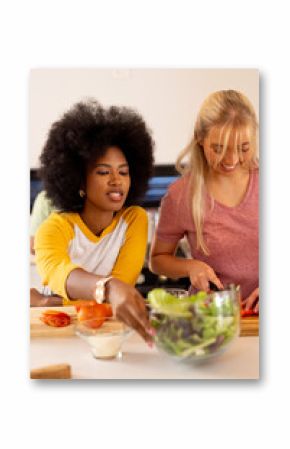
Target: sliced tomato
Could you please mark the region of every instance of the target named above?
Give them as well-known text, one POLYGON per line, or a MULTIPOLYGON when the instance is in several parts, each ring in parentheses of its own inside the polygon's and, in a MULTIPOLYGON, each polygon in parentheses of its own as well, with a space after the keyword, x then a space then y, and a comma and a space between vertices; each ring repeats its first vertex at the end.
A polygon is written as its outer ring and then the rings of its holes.
POLYGON ((113 315, 112 311, 112 307, 111 304, 105 303, 101 304, 104 306, 104 310, 106 311, 106 317, 112 317, 113 315))
POLYGON ((63 327, 68 326, 71 322, 71 318, 67 313, 53 310, 50 310, 43 312, 41 316, 40 315, 40 320, 46 324, 46 325, 54 327, 63 327))
POLYGON ((95 300, 76 300, 74 304, 77 312, 79 311, 82 306, 93 306, 97 304, 95 300))
POLYGON ((243 309, 242 311, 241 309, 241 315, 242 317, 257 316, 260 314, 256 312, 252 309, 248 309, 250 310, 243 309))
POLYGON ((93 328, 97 328, 101 326, 104 322, 106 318, 112 316, 112 309, 110 304, 98 304, 96 303, 92 305, 76 305, 77 315, 78 321, 82 322, 87 321, 86 326, 93 328))

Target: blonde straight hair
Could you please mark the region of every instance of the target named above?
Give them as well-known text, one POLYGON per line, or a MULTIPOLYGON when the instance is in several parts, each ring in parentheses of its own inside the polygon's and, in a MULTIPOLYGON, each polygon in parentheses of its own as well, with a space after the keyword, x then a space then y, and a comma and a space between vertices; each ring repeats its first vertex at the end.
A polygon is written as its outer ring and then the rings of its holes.
POLYGON ((203 232, 205 179, 208 169, 208 164, 205 157, 202 144, 213 128, 218 128, 220 131, 219 141, 223 143, 223 149, 220 155, 217 163, 222 160, 226 152, 230 135, 234 132, 235 138, 235 145, 238 150, 240 139, 241 130, 247 130, 249 134, 251 143, 252 155, 250 162, 243 164, 244 168, 249 170, 258 167, 258 149, 257 136, 258 124, 254 108, 246 96, 239 92, 234 90, 222 90, 210 94, 205 100, 202 105, 195 123, 193 138, 188 145, 180 154, 176 162, 176 168, 183 175, 189 173, 191 186, 192 202, 192 214, 196 232, 196 248, 201 249, 204 254, 208 255, 209 251, 204 240, 203 232), (189 159, 187 163, 183 163, 185 156, 189 159))

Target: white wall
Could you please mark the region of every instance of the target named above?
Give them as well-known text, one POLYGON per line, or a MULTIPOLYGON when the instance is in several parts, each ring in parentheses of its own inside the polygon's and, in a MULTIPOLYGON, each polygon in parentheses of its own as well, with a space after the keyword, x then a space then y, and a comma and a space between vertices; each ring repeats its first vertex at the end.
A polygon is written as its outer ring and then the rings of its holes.
POLYGON ((31 71, 29 83, 29 152, 30 168, 37 168, 39 164, 38 159, 50 126, 63 113, 76 102, 88 97, 94 97, 105 106, 112 105, 122 105, 136 108, 143 116, 148 125, 152 130, 156 144, 155 163, 174 163, 178 153, 187 144, 192 132, 196 114, 204 98, 213 91, 223 89, 237 89, 246 94, 252 102, 258 115, 259 111, 259 72, 254 69, 106 69, 97 69, 73 68, 71 69, 35 69, 31 71))

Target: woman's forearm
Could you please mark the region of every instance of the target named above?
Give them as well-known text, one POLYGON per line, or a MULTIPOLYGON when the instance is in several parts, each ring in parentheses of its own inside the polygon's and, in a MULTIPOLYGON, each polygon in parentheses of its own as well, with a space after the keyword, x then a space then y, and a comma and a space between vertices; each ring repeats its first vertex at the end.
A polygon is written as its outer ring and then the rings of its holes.
POLYGON ((151 256, 150 267, 151 271, 152 271, 156 274, 162 275, 166 276, 170 278, 177 278, 189 276, 190 267, 192 264, 192 260, 189 259, 179 258, 175 256, 167 254, 161 254, 159 255, 151 256))
POLYGON ((75 299, 94 300, 95 298, 96 282, 105 276, 98 276, 94 274, 87 272, 81 268, 77 268, 72 271, 67 278, 66 283, 66 289, 69 299, 73 300, 75 299))

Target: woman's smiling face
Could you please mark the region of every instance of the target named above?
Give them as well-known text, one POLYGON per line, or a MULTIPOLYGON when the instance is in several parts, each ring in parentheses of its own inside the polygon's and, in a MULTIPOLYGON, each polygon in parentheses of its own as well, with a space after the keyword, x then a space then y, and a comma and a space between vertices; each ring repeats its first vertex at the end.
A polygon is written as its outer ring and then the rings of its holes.
POLYGON ((227 137, 220 126, 212 129, 202 143, 205 157, 210 168, 217 173, 227 175, 231 175, 241 168, 242 165, 248 163, 252 158, 254 149, 252 142, 251 135, 248 128, 242 128, 238 130, 231 130, 227 137))
POLYGON ((128 194, 130 186, 130 182, 129 165, 122 151, 117 147, 112 147, 108 148, 104 155, 97 159, 94 165, 90 167, 87 174, 85 190, 85 207, 92 207, 100 211, 113 212, 120 210, 123 206, 128 194))

